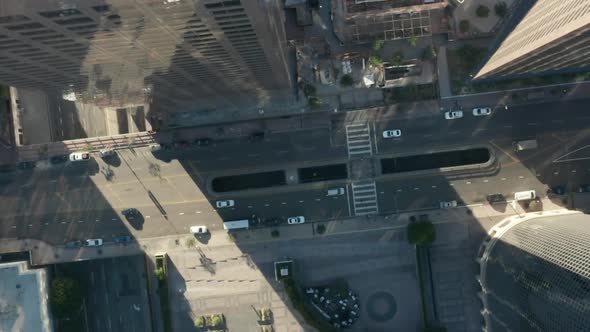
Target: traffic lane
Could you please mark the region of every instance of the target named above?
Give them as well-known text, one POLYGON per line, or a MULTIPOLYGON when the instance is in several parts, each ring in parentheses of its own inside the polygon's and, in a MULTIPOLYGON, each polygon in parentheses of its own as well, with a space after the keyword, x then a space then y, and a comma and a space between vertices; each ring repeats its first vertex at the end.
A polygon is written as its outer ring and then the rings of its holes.
POLYGON ((248 219, 254 216, 263 220, 279 218, 285 221, 289 217, 300 216, 304 216, 306 220, 319 220, 348 217, 349 215, 349 207, 347 194, 334 196, 326 196, 326 189, 304 189, 296 191, 282 192, 278 190, 263 194, 253 194, 247 197, 235 198, 235 206, 231 208, 225 208, 216 210, 224 221, 233 220, 248 219))

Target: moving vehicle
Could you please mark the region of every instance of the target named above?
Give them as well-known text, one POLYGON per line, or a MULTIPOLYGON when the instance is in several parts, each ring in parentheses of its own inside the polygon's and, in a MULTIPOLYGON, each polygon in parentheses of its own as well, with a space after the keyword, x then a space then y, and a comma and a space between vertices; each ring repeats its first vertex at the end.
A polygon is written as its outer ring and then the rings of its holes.
POLYGON ((295 217, 290 217, 287 219, 287 223, 290 224, 301 224, 305 222, 305 220, 304 216, 297 216, 295 217))
POLYGON ((487 107, 483 108, 474 108, 472 112, 473 114, 473 116, 482 116, 489 115, 492 113, 492 109, 490 107, 487 107))
POLYGON ((566 187, 562 185, 558 186, 556 186, 552 187, 547 190, 547 194, 563 195, 566 191, 566 187))
POLYGON ((122 235, 124 236, 119 236, 114 238, 114 242, 118 244, 124 244, 129 243, 132 241, 132 237, 129 235, 122 235))
POLYGON ((515 201, 530 200, 534 199, 536 198, 536 194, 535 190, 530 190, 526 191, 516 192, 514 197, 515 201))
POLYGON ((162 150, 162 145, 158 143, 153 143, 155 144, 150 144, 148 147, 150 150, 151 151, 153 152, 162 150))
POLYGON ((463 112, 461 111, 450 111, 445 113, 445 119, 449 120, 461 118, 463 117, 463 112))
POLYGON ((88 246, 92 247, 97 246, 102 246, 103 242, 103 240, 99 238, 100 239, 88 239, 85 241, 85 245, 88 246))
POLYGON ((327 196, 334 196, 343 195, 345 193, 345 189, 343 188, 332 188, 334 189, 329 189, 327 192, 327 196))
POLYGON ((254 142, 263 140, 265 136, 265 133, 263 132, 254 132, 256 133, 252 133, 249 137, 249 141, 254 142))
POLYGON ((249 222, 248 218, 243 220, 229 221, 224 221, 223 224, 224 229, 229 230, 248 229, 249 227, 249 222))
POLYGON ((90 160, 90 153, 86 151, 81 151, 77 152, 74 152, 69 155, 69 160, 73 162, 82 161, 86 161, 90 160))
POLYGON ((204 234, 208 233, 208 231, 207 227, 203 225, 198 225, 200 226, 191 226, 190 228, 190 232, 194 235, 204 234))
POLYGON ((494 203, 505 202, 506 200, 503 194, 499 194, 491 194, 486 196, 487 201, 492 204, 494 203))
POLYGON ((455 200, 451 200, 453 201, 446 201, 440 202, 440 208, 445 209, 446 209, 458 206, 457 205, 457 201, 455 200))
POLYGON ((105 157, 112 156, 116 154, 115 150, 112 148, 104 148, 99 150, 100 154, 101 157, 105 157))
POLYGON ((50 163, 53 164, 60 164, 68 161, 69 160, 69 156, 67 155, 60 155, 56 156, 50 157, 50 163))
POLYGON ((383 138, 401 137, 401 130, 399 129, 395 129, 393 130, 387 130, 383 131, 383 138))
POLYGON ((579 186, 578 191, 580 193, 586 192, 590 192, 590 185, 588 184, 584 184, 579 186))
POLYGON ((536 139, 530 139, 532 140, 527 140, 517 141, 513 143, 513 147, 516 152, 530 149, 534 149, 538 147, 538 144, 536 139))
POLYGON ((70 241, 66 243, 65 242, 65 247, 68 248, 80 248, 82 245, 82 241, 78 240, 73 240, 75 241, 70 241))
POLYGON ((217 201, 216 203, 216 207, 219 208, 233 207, 235 204, 234 200, 225 200, 221 201, 217 201))
POLYGON ((211 143, 211 139, 207 138, 199 138, 194 141, 194 145, 200 147, 209 146, 211 143))

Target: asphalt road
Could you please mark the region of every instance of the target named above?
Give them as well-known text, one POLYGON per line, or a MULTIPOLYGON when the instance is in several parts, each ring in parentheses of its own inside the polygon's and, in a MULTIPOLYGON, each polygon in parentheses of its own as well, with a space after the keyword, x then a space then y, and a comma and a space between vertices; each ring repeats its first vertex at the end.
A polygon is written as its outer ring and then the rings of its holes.
MULTIPOLYGON (((0 174, 0 233, 0 237, 39 238, 55 243, 62 243, 72 239, 100 237, 108 241, 118 235, 131 234, 137 237, 149 237, 188 232, 189 226, 204 224, 213 229, 221 229, 221 221, 249 218, 254 215, 256 220, 304 215, 307 221, 331 219, 354 215, 357 201, 349 181, 335 181, 296 185, 293 180, 283 187, 219 194, 209 191, 210 182, 215 176, 249 173, 265 170, 285 169, 288 175, 296 174, 296 168, 348 161, 345 122, 335 117, 331 129, 304 130, 266 135, 264 141, 254 143, 239 138, 217 141, 209 147, 154 155, 144 147, 118 151, 117 159, 105 161, 95 154, 92 161, 56 165, 40 162, 34 171, 20 171, 0 174), (143 216, 139 220, 126 220, 119 211, 130 207, 138 208, 143 216), (232 199, 236 202, 234 208, 214 209, 215 200, 232 199), (346 188, 344 196, 326 197, 327 188, 346 188)), ((367 122, 375 169, 380 158, 403 154, 415 154, 436 150, 485 144, 493 149, 498 161, 488 169, 457 174, 434 172, 427 174, 379 177, 376 181, 375 200, 380 213, 437 208, 441 201, 456 200, 464 204, 482 203, 488 193, 502 193, 508 198, 516 191, 534 189, 543 196, 547 186, 566 185, 571 189, 590 181, 590 157, 585 146, 590 146, 587 127, 590 122, 584 102, 542 104, 494 110, 491 116, 475 117, 466 109, 463 119, 445 120, 441 112, 415 119, 405 117, 385 118, 367 122), (512 148, 512 141, 537 137, 539 149, 515 153, 512 148), (384 129, 402 129, 402 138, 385 139, 380 135, 384 129)))

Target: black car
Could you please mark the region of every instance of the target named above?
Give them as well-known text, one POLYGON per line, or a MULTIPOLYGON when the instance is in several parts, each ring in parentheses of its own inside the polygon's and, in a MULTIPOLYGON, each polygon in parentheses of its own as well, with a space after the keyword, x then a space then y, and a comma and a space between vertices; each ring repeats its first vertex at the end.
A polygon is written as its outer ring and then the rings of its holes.
POLYGON ((549 194, 561 195, 565 194, 566 190, 565 186, 556 186, 551 188, 546 192, 549 194))
POLYGON ((208 146, 211 144, 211 139, 207 138, 199 138, 194 141, 194 145, 197 146, 201 147, 208 146))
POLYGON ((132 241, 132 237, 129 235, 123 235, 125 236, 121 236, 114 238, 114 242, 118 244, 123 244, 130 243, 132 241))
POLYGON ((79 240, 74 240, 76 241, 72 241, 65 243, 65 247, 68 248, 78 248, 82 247, 82 242, 79 240))
POLYGON ((69 159, 69 155, 57 155, 59 156, 54 156, 50 158, 50 163, 53 164, 59 164, 67 162, 69 159))
POLYGON ((491 194, 486 197, 487 201, 492 204, 495 203, 505 202, 506 200, 503 194, 499 194, 491 194))
POLYGON ((580 193, 586 192, 590 192, 590 184, 584 184, 579 186, 578 191, 580 193))
POLYGON ((25 162, 20 162, 17 166, 18 169, 23 170, 30 170, 35 168, 36 167, 36 163, 33 161, 23 161, 25 162))
POLYGON ((254 132, 256 133, 252 133, 249 137, 249 141, 254 142, 263 140, 265 137, 265 133, 263 132, 254 132))
POLYGON ((136 216, 140 214, 139 210, 138 210, 135 208, 129 208, 121 211, 122 214, 127 217, 134 216, 136 216))

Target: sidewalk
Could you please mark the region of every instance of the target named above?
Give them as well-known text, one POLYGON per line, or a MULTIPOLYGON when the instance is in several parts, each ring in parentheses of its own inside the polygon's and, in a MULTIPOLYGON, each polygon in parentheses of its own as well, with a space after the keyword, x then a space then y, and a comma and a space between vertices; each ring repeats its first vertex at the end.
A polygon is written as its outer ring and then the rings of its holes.
MULTIPOLYGON (((299 239, 314 238, 364 232, 405 228, 409 221, 410 216, 418 217, 419 215, 428 214, 428 218, 435 224, 441 224, 453 222, 470 222, 475 218, 483 224, 487 224, 491 227, 502 219, 517 215, 516 211, 510 208, 500 211, 487 204, 475 204, 448 210, 424 210, 414 211, 397 215, 383 215, 368 217, 359 217, 323 222, 316 222, 298 226, 286 225, 277 227, 255 228, 245 231, 235 233, 235 240, 231 239, 225 231, 213 231, 207 243, 201 243, 197 240, 196 246, 212 249, 218 247, 248 245, 260 243, 284 241, 299 239), (321 223, 326 226, 325 234, 317 234, 314 227, 321 223), (271 237, 271 231, 275 229, 279 230, 280 236, 276 238, 271 237), (467 209, 471 209, 471 213, 466 213, 467 209)), ((135 243, 124 245, 106 244, 99 248, 84 247, 80 249, 67 249, 62 246, 57 247, 42 241, 31 239, 20 239, 13 238, 0 240, 0 253, 30 251, 32 265, 42 265, 63 262, 105 258, 146 253, 150 256, 160 253, 178 250, 184 250, 188 239, 194 238, 190 233, 182 236, 168 236, 153 238, 139 239, 135 243)), ((526 213, 526 215, 547 213, 553 210, 563 209, 563 207, 554 203, 548 199, 542 199, 543 212, 526 213)), ((524 216, 523 211, 518 211, 524 216)))

